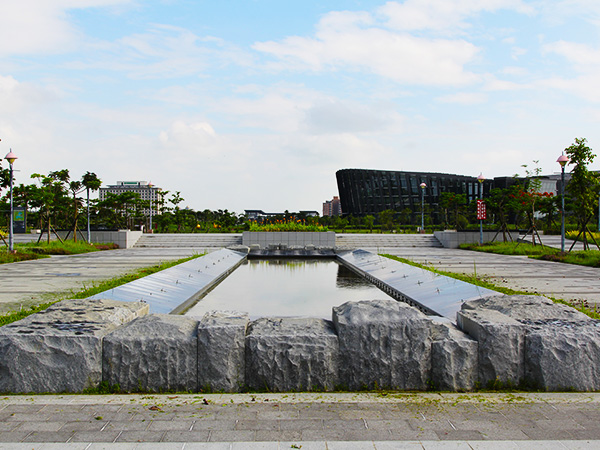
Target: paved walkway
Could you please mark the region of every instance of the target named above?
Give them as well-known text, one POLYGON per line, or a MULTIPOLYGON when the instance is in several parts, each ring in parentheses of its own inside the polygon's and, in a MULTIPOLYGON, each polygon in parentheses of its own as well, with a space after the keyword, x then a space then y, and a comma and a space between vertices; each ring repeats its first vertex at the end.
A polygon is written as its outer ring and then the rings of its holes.
POLYGON ((600 448, 600 394, 343 394, 258 394, 200 395, 41 396, 11 396, 0 399, 0 442, 7 444, 2 448, 104 448, 106 444, 114 444, 115 448, 206 449, 364 449, 433 449, 442 448, 469 449, 511 448, 526 449, 538 448, 551 449, 600 448), (41 443, 56 443, 51 447, 42 447, 41 443), (28 444, 17 447, 16 443, 28 444))
POLYGON ((151 266, 165 261, 178 259, 204 252, 203 249, 177 248, 163 248, 161 249, 137 249, 115 250, 68 256, 54 256, 50 258, 0 265, 0 314, 37 304, 56 298, 56 294, 68 295, 69 292, 78 291, 95 282, 113 278, 143 267, 151 266))

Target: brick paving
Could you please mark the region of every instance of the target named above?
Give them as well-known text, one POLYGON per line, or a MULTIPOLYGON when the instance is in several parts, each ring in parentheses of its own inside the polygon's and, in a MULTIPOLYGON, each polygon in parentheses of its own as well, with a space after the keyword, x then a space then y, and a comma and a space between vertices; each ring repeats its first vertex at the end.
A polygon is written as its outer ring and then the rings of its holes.
MULTIPOLYGON (((35 443, 39 449, 42 443, 70 444, 77 448, 79 443, 88 446, 93 443, 113 444, 166 443, 227 443, 230 449, 233 443, 254 443, 260 448, 336 448, 334 442, 354 443, 352 448, 399 448, 385 445, 419 443, 420 448, 435 448, 435 444, 453 440, 454 448, 495 448, 491 447, 473 447, 474 444, 496 444, 503 447, 527 448, 542 441, 552 441, 547 448, 600 448, 600 394, 386 394, 255 394, 124 395, 108 396, 79 395, 9 396, 0 398, 0 444, 35 443)), ((116 448, 135 448, 117 444, 116 448)), ((197 448, 220 448, 212 445, 197 448)))

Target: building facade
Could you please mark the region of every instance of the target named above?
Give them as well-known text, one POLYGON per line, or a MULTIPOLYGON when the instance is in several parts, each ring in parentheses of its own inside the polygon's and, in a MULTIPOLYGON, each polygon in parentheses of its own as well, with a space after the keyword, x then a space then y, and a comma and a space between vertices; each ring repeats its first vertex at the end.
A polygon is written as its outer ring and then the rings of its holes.
MULTIPOLYGON (((101 187, 99 190, 99 200, 102 201, 106 199, 109 194, 116 195, 128 192, 134 193, 139 195, 141 200, 149 201, 152 208, 152 213, 156 212, 156 206, 162 192, 162 188, 153 185, 146 181, 117 181, 115 185, 109 185, 105 187, 101 187)), ((150 214, 150 208, 143 211, 146 215, 150 214)))
POLYGON ((343 169, 336 172, 341 207, 345 215, 362 216, 371 215, 375 216, 385 210, 393 210, 398 212, 407 211, 414 215, 421 212, 422 201, 430 210, 429 214, 435 224, 441 220, 438 206, 440 197, 443 192, 449 192, 465 195, 468 202, 479 198, 479 190, 482 186, 485 193, 495 186, 494 180, 486 180, 480 185, 477 177, 440 173, 391 171, 362 169, 343 169), (420 187, 423 182, 427 187, 420 187))
POLYGON ((342 210, 340 201, 339 196, 334 196, 332 200, 326 201, 323 204, 323 211, 322 216, 338 216, 342 215, 342 210))

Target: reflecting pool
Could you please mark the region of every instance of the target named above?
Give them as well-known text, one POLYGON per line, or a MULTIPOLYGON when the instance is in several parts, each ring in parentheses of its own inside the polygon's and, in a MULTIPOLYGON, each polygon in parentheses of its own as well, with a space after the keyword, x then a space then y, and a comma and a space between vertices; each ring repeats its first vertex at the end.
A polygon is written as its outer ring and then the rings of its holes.
POLYGON ((186 312, 185 315, 201 317, 207 312, 213 310, 230 310, 247 312, 252 320, 262 317, 275 317, 298 316, 324 318, 330 320, 332 307, 350 301, 388 299, 392 298, 364 279, 335 261, 326 259, 251 259, 246 261, 224 280, 186 312))

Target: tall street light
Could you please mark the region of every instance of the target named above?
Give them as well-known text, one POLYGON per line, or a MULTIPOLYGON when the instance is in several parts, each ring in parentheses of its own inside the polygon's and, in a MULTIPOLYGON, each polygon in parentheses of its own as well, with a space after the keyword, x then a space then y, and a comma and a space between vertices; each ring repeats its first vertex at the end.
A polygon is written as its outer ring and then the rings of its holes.
POLYGON ((481 173, 477 178, 480 188, 479 190, 480 194, 480 201, 479 201, 477 214, 480 221, 480 240, 479 242, 480 246, 483 245, 483 229, 482 225, 485 214, 485 207, 483 203, 483 183, 485 179, 481 173))
POLYGON ((12 152, 11 148, 9 152, 5 157, 9 164, 10 170, 9 174, 10 180, 10 211, 9 234, 9 252, 14 252, 13 235, 13 213, 14 215, 13 208, 13 165, 14 161, 19 158, 12 152))
POLYGON ((564 199, 565 183, 565 167, 569 160, 567 156, 563 153, 557 160, 561 167, 561 252, 565 252, 565 203, 564 199))
POLYGON ((423 182, 420 184, 421 192, 421 233, 425 233, 424 224, 424 196, 425 188, 427 187, 426 183, 423 182))
POLYGON ((153 198, 152 193, 153 193, 152 189, 153 185, 150 181, 148 184, 149 192, 149 204, 150 208, 149 213, 149 223, 150 233, 153 233, 153 224, 152 219, 153 213, 152 209, 153 205, 153 198))

